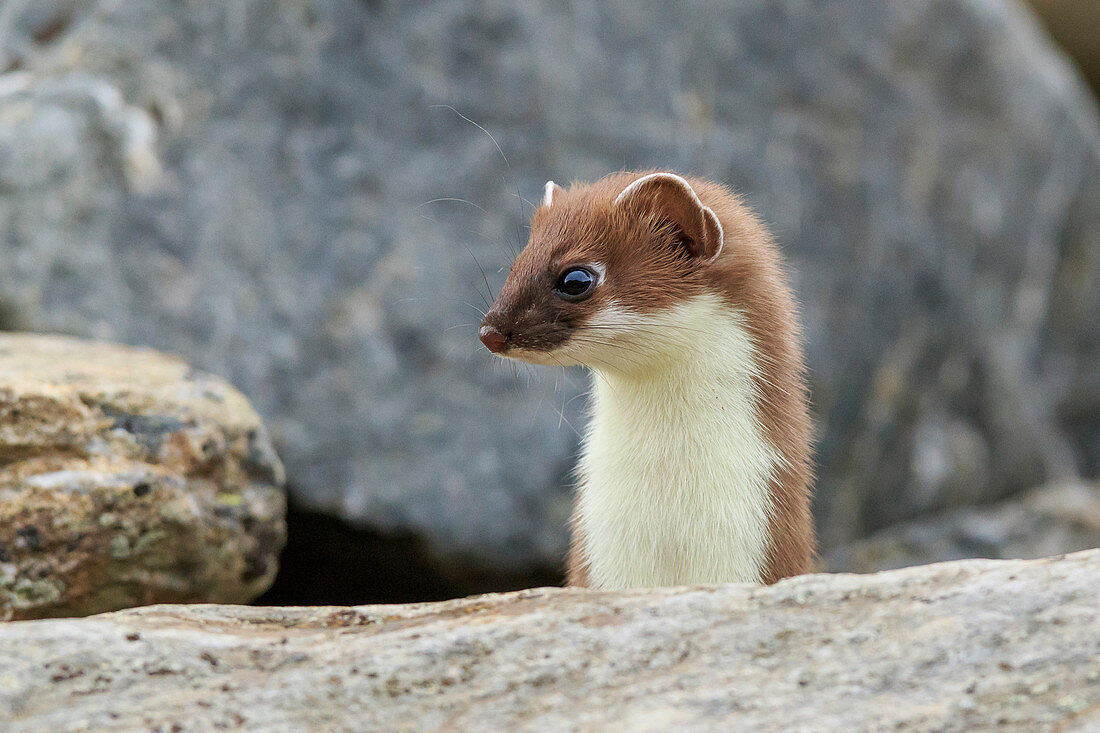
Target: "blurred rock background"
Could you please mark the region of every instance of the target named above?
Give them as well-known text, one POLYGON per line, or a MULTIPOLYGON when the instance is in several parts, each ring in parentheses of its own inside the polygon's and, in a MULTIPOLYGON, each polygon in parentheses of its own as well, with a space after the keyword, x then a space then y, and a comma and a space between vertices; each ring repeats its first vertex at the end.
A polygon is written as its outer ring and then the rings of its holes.
MULTIPOLYGON (((769 221, 788 254, 804 313, 818 432, 817 514, 826 562, 834 569, 873 567, 851 544, 893 528, 930 527, 912 561, 957 555, 943 522, 976 506, 1008 522, 995 508, 1052 481, 1084 486, 1100 472, 1100 141, 1096 102, 1075 66, 1025 5, 1009 0, 763 0, 748 3, 312 0, 3 1, 0 10, 0 328, 93 336, 168 349, 239 386, 263 416, 287 469, 289 543, 270 603, 417 600, 559 580, 566 537, 570 471, 584 417, 582 373, 506 368, 478 348, 475 332, 487 285, 499 286, 544 180, 591 179, 618 168, 662 167, 709 176, 733 185, 769 221)), ((1069 49, 1096 49, 1094 3, 1034 0, 1069 49)))
POLYGON ((1044 25, 1056 41, 1071 57, 1094 90, 1100 90, 1100 15, 1100 4, 1089 0, 1028 0, 1031 7, 1036 11, 1044 25))

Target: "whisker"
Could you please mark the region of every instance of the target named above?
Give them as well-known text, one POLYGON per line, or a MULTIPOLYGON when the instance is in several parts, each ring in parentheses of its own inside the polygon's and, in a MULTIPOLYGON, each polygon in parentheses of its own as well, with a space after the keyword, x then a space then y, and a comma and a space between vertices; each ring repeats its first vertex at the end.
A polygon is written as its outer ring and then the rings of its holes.
MULTIPOLYGON (((470 248, 463 243, 465 249, 470 254, 479 270, 482 275, 484 283, 488 289, 491 300, 496 300, 488 281, 487 276, 484 270, 470 248)), ((486 304, 490 307, 492 305, 486 304)))
POLYGON ((439 197, 422 203, 417 205, 415 208, 419 209, 430 204, 441 202, 458 202, 470 205, 487 215, 491 215, 489 211, 475 203, 465 199, 457 197, 439 197))
POLYGON ((483 319, 487 314, 487 312, 482 310, 474 305, 466 301, 462 301, 463 305, 465 305, 475 310, 483 319))
MULTIPOLYGON (((585 324, 582 328, 593 330, 610 330, 618 332, 627 331, 636 331, 640 329, 637 323, 632 324, 628 323, 603 323, 599 324, 585 324)), ((707 329, 697 328, 684 325, 677 325, 676 329, 680 331, 684 331, 692 333, 704 334, 711 333, 707 329)))
POLYGON ((524 197, 517 192, 512 192, 512 195, 517 197, 523 202, 528 204, 533 210, 537 210, 538 207, 529 200, 524 197))
MULTIPOLYGON (((560 419, 559 422, 559 430, 562 423, 563 422, 570 428, 577 437, 583 439, 581 434, 564 415, 564 409, 557 410, 560 419)), ((548 354, 547 357, 554 361, 564 370, 565 365, 552 355, 548 354)))
MULTIPOLYGON (((647 352, 640 349, 621 344, 610 342, 597 340, 578 335, 573 335, 572 340, 577 343, 604 348, 613 349, 639 357, 643 357, 647 356, 647 352)), ((631 362, 635 365, 641 365, 642 361, 631 362)))
POLYGON ((500 145, 489 131, 479 124, 464 115, 451 105, 443 104, 429 105, 429 109, 440 108, 444 108, 453 112, 459 117, 470 124, 476 127, 488 136, 495 146, 510 171, 510 164, 500 145))

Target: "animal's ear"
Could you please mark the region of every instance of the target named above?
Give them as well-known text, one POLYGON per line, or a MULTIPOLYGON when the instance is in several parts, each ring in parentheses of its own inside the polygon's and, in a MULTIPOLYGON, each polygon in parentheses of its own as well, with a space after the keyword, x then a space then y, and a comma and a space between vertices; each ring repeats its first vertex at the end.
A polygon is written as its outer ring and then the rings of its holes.
POLYGON ((553 181, 549 179, 544 186, 544 194, 542 204, 545 207, 550 207, 552 204, 554 199, 564 192, 564 189, 553 181))
POLYGON ((723 243, 723 232, 721 224, 713 210, 703 204, 688 182, 680 176, 669 173, 654 173, 642 177, 627 186, 617 197, 614 205, 639 216, 650 215, 671 223, 679 232, 682 244, 692 256, 708 262, 713 261, 721 250, 723 243))

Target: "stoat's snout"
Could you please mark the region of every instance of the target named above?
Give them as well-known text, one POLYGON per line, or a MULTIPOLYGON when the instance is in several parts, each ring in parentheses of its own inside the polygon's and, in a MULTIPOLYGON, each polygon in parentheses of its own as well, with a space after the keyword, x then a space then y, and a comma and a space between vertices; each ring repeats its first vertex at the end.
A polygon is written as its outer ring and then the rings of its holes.
POLYGON ((482 325, 479 331, 479 337, 482 342, 491 352, 499 354, 505 350, 507 343, 507 334, 503 332, 496 327, 489 325, 482 325))
POLYGON ((548 296, 525 284, 509 282, 485 317, 479 329, 479 338, 489 351, 499 356, 545 365, 571 365, 577 363, 563 355, 564 347, 569 344, 579 323, 578 314, 569 312, 554 302, 552 296, 548 296))
POLYGON ((540 262, 536 250, 525 250, 517 260, 507 281, 481 324, 478 337, 489 350, 497 355, 545 365, 573 365, 578 363, 566 354, 566 347, 600 305, 599 293, 605 269, 599 262, 557 264, 546 259, 540 262))

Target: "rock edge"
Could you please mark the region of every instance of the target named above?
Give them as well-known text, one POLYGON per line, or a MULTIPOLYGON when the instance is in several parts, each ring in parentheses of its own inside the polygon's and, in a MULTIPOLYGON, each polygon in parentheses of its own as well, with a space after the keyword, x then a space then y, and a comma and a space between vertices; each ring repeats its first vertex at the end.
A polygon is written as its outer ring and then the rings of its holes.
POLYGON ((766 587, 735 585, 615 593, 548 588, 429 604, 343 608, 257 608, 222 606, 153 606, 86 619, 0 624, 0 716, 12 732, 37 730, 200 729, 243 727, 277 731, 312 729, 460 730, 635 730, 704 729, 736 723, 740 729, 852 729, 963 730, 996 726, 1008 730, 1078 729, 1100 724, 1100 550, 1033 561, 966 560, 870 575, 810 575, 766 587))

